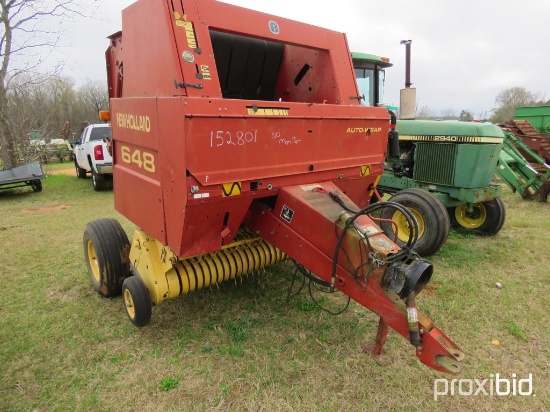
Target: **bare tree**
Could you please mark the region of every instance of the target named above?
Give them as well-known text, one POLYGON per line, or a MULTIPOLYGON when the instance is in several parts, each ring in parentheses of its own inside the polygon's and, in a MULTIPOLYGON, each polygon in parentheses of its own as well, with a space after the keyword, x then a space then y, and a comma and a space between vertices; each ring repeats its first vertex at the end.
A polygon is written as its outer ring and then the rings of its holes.
POLYGON ((515 108, 523 106, 532 106, 543 105, 547 99, 546 95, 539 93, 533 93, 522 87, 510 87, 503 90, 496 95, 495 102, 496 106, 493 110, 493 115, 490 120, 495 123, 501 123, 513 119, 515 112, 515 108))
POLYGON ((451 108, 447 108, 447 109, 442 110, 439 118, 443 120, 455 120, 459 118, 456 114, 455 110, 451 108))
POLYGON ((80 100, 86 103, 89 108, 93 110, 97 114, 100 110, 109 110, 109 101, 108 90, 107 85, 105 81, 98 81, 86 80, 86 82, 78 89, 78 93, 80 100))
POLYGON ((461 121, 469 122, 473 120, 474 119, 472 114, 467 110, 462 110, 460 114, 458 119, 461 121))
POLYGON ((73 0, 0 0, 0 144, 2 148, 2 158, 4 168, 11 168, 17 166, 16 145, 17 136, 13 135, 9 124, 8 111, 10 86, 14 80, 22 74, 26 74, 28 83, 36 84, 60 72, 63 62, 56 63, 45 75, 39 72, 50 54, 60 43, 63 32, 63 20, 78 15, 83 15, 83 1, 73 0))
POLYGON ((417 101, 416 114, 416 118, 419 119, 430 119, 435 117, 434 111, 426 105, 420 105, 417 101))

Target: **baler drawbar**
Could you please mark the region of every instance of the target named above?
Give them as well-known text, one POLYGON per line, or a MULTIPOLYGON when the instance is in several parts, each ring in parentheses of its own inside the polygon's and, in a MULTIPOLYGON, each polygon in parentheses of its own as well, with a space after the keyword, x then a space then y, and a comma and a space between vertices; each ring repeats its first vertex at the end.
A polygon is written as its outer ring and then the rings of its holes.
POLYGON ((414 216, 398 203, 368 204, 382 172, 391 118, 385 108, 360 105, 349 51, 344 34, 211 0, 139 0, 123 11, 123 31, 111 36, 106 55, 113 137, 114 208, 137 226, 131 242, 116 219, 99 219, 87 224, 84 234, 84 252, 93 287, 103 296, 122 296, 129 319, 137 326, 145 326, 152 317, 151 305, 260 270, 290 257, 303 275, 333 291, 338 290, 381 317, 373 354, 380 355, 389 326, 412 343, 421 362, 438 371, 458 373, 463 352, 426 317, 416 310, 416 297, 432 277, 433 265, 413 252, 418 229, 414 216), (408 221, 413 236, 402 249, 384 234, 372 214, 384 208, 399 209, 408 221))

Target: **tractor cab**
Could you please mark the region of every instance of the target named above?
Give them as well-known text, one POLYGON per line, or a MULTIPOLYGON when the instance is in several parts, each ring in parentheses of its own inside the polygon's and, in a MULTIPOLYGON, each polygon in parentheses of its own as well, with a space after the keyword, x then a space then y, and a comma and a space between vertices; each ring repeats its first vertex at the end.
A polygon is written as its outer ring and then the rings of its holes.
POLYGON ((371 54, 352 52, 351 54, 358 87, 361 98, 361 104, 369 106, 377 106, 382 102, 384 94, 385 74, 385 69, 393 66, 389 58, 376 56, 371 54))

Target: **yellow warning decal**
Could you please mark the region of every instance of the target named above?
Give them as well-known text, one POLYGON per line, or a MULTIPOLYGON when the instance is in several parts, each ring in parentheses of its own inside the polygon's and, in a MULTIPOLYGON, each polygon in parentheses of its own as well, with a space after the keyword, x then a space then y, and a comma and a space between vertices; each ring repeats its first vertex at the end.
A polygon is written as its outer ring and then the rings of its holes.
POLYGON ((286 108, 276 108, 262 107, 258 107, 248 106, 247 109, 249 115, 264 116, 289 116, 290 109, 286 108))
POLYGON ((240 195, 242 186, 241 187, 241 182, 230 182, 228 183, 224 183, 222 186, 222 197, 227 197, 240 195))
POLYGON ((207 65, 200 65, 201 75, 202 75, 202 79, 209 80, 211 80, 211 76, 209 66, 207 65))
POLYGON ((371 166, 369 165, 363 165, 365 166, 361 166, 360 176, 362 176, 362 177, 370 175, 371 171, 371 166))
POLYGON ((194 27, 192 22, 187 22, 187 16, 185 13, 182 17, 178 12, 174 12, 174 17, 176 22, 176 26, 184 28, 186 35, 188 47, 192 49, 196 49, 198 47, 194 31, 194 27))

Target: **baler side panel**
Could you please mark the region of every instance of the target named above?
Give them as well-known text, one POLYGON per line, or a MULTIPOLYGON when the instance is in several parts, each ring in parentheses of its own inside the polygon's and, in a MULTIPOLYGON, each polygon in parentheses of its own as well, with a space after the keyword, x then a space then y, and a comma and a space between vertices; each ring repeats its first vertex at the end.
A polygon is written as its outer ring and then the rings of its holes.
POLYGON ((269 178, 334 170, 334 179, 338 177, 338 169, 354 166, 381 164, 384 160, 388 124, 387 111, 381 108, 355 107, 335 105, 315 105, 270 103, 269 115, 260 107, 257 115, 246 115, 254 112, 251 108, 254 102, 244 102, 240 100, 189 100, 186 109, 188 119, 186 153, 193 154, 188 157, 188 169, 203 185, 222 184, 227 182, 269 178), (219 113, 225 114, 220 118, 219 113))
MULTIPOLYGON (((187 163, 184 150, 185 142, 185 135, 183 111, 183 100, 179 98, 158 98, 157 103, 158 134, 159 144, 159 164, 161 172, 162 191, 167 245, 179 245, 182 237, 183 222, 186 218, 188 195, 187 179, 186 175, 187 163)), ((174 252, 179 254, 179 249, 174 247, 174 252)))
POLYGON ((156 98, 139 98, 111 99, 111 107, 113 138, 114 187, 115 209, 145 230, 161 242, 166 243, 163 197, 161 186, 161 164, 159 156, 158 135, 157 102, 156 98))
POLYGON ((185 88, 175 89, 174 80, 183 78, 179 57, 173 30, 167 30, 171 25, 173 13, 168 7, 168 2, 152 0, 140 0, 122 11, 124 66, 124 80, 123 97, 153 97, 179 95, 185 95, 185 88))
POLYGON ((190 86, 178 87, 178 92, 172 94, 179 95, 184 94, 195 97, 203 97, 208 96, 221 97, 220 87, 217 81, 218 77, 207 27, 200 22, 198 4, 186 4, 181 0, 172 1, 173 7, 170 18, 176 43, 176 56, 181 67, 182 77, 176 78, 179 83, 185 83, 190 86))

